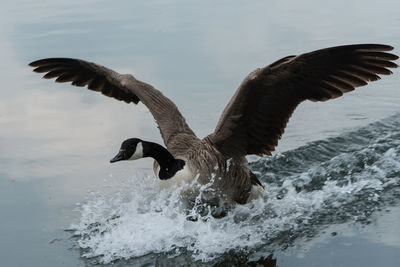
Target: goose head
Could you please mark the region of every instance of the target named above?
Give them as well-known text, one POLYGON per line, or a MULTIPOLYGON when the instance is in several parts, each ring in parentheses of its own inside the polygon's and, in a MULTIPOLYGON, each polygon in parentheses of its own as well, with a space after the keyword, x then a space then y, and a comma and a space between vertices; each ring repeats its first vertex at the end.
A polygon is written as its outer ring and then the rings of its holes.
POLYGON ((141 139, 135 138, 131 138, 126 140, 121 144, 121 147, 118 153, 115 157, 110 160, 110 163, 112 163, 123 160, 134 160, 139 159, 144 157, 143 146, 143 142, 141 139))

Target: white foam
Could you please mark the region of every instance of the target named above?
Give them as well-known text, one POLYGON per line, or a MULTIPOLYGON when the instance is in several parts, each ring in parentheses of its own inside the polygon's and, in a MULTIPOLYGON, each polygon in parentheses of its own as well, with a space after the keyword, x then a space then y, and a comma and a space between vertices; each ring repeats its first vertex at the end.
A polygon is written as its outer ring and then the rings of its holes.
MULTIPOLYGON (((143 174, 133 176, 128 192, 106 197, 99 197, 81 206, 81 221, 71 227, 79 236, 79 246, 87 249, 83 257, 99 257, 104 264, 117 259, 138 257, 151 253, 166 253, 172 256, 186 251, 190 253, 194 260, 209 261, 232 249, 249 251, 260 247, 280 237, 285 231, 308 230, 314 226, 313 220, 321 214, 321 218, 328 216, 334 221, 338 212, 358 204, 362 210, 363 201, 380 201, 382 191, 391 186, 400 184, 400 176, 390 177, 393 172, 400 170, 399 147, 388 149, 382 153, 375 151, 376 147, 371 146, 354 153, 340 154, 319 166, 315 166, 302 173, 287 177, 282 185, 273 184, 265 185, 268 197, 256 199, 245 205, 238 205, 225 217, 217 219, 207 215, 203 220, 192 221, 187 219, 188 215, 182 208, 182 199, 178 188, 171 192, 160 190, 154 177, 143 174), (326 178, 320 189, 295 191, 300 180, 303 184, 310 184, 319 174, 326 178), (346 171, 341 179, 329 179, 330 175, 337 172, 339 167, 346 171), (355 166, 358 157, 366 162, 359 171, 355 166), (277 197, 283 189, 287 192, 278 199, 277 197), (370 155, 373 159, 369 164, 370 155)), ((358 211, 348 211, 352 221, 359 219, 358 211)))

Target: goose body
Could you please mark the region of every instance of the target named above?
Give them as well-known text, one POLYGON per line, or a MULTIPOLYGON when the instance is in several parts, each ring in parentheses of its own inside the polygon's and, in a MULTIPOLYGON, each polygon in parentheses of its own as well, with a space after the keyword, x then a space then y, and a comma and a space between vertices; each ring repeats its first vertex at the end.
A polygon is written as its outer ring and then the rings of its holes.
POLYGON ((270 65, 253 71, 245 78, 224 110, 214 131, 202 139, 198 138, 190 128, 174 103, 151 85, 140 81, 128 74, 121 74, 97 64, 78 59, 64 58, 50 58, 38 60, 30 63, 35 72, 45 73, 44 78, 56 78, 56 82, 70 82, 76 86, 85 87, 124 102, 137 104, 140 100, 150 111, 155 119, 166 147, 136 138, 126 140, 122 143, 119 153, 110 161, 133 160, 145 157, 155 158, 154 171, 161 189, 190 183, 196 178, 199 185, 210 184, 216 196, 230 203, 244 203, 265 194, 263 186, 247 165, 246 155, 271 155, 283 133, 289 119, 297 106, 304 101, 326 101, 340 96, 370 82, 380 79, 379 75, 391 75, 389 68, 398 67, 393 61, 399 58, 395 55, 387 52, 392 50, 392 46, 377 44, 361 44, 332 47, 294 56, 287 56, 270 65))

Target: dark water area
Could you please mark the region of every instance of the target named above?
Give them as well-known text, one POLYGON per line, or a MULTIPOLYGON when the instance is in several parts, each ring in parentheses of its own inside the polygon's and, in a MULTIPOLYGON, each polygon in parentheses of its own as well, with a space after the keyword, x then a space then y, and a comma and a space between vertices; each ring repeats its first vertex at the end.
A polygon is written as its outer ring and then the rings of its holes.
POLYGON ((336 1, 322 4, 318 1, 203 1, 196 3, 176 0, 166 1, 42 1, 2 1, 0 5, 0 166, 0 246, 1 266, 200 266, 218 266, 266 264, 273 266, 400 266, 400 138, 400 76, 396 68, 391 75, 332 101, 321 103, 305 102, 297 108, 274 155, 267 158, 249 157, 250 166, 267 189, 268 197, 234 208, 225 218, 189 221, 176 191, 170 195, 160 190, 151 171, 152 161, 146 160, 110 165, 109 161, 125 138, 134 137, 163 143, 151 115, 143 105, 127 105, 84 89, 42 80, 26 64, 44 57, 70 57, 86 59, 134 76, 153 85, 173 100, 198 136, 202 137, 212 132, 223 109, 244 77, 254 69, 265 66, 282 57, 331 46, 355 43, 385 43, 395 47, 394 53, 399 54, 400 2, 395 0, 375 1, 336 1))

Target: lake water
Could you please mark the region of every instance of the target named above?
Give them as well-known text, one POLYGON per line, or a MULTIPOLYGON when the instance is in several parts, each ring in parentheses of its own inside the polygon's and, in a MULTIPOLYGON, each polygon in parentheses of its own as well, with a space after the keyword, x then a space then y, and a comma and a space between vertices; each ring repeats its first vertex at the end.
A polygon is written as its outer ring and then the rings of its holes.
POLYGON ((267 188, 269 198, 238 206, 223 219, 187 221, 177 197, 160 191, 151 172, 152 160, 144 160, 110 165, 109 161, 125 138, 136 137, 162 143, 158 130, 151 115, 143 105, 128 105, 81 88, 40 79, 27 65, 31 61, 47 57, 75 57, 99 63, 152 84, 175 102, 196 134, 202 138, 213 130, 221 112, 244 77, 255 68, 265 66, 282 57, 336 45, 356 43, 385 43, 395 47, 395 53, 400 54, 400 2, 395 0, 373 1, 338 1, 327 3, 316 1, 195 1, 95 1, 91 0, 47 1, 5 1, 0 4, 0 79, 0 250, 1 266, 90 266, 99 264, 121 266, 231 265, 252 262, 271 255, 279 266, 400 266, 400 74, 398 70, 391 76, 326 103, 304 103, 296 110, 273 158, 250 157, 252 169, 267 188))

